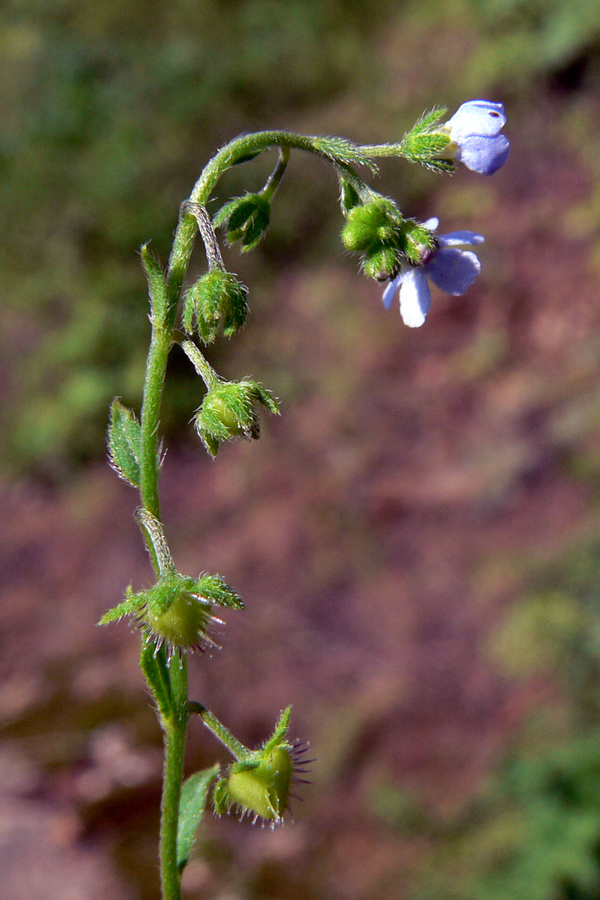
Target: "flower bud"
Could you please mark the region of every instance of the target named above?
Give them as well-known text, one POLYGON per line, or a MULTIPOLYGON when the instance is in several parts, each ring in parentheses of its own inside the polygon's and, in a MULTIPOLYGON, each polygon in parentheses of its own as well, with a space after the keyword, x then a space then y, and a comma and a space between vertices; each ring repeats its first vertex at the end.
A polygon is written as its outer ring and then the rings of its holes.
POLYGON ((260 426, 257 407, 261 405, 273 414, 279 414, 279 407, 272 395, 253 380, 244 380, 240 382, 230 382, 217 385, 208 391, 195 418, 195 427, 208 452, 214 457, 218 453, 219 444, 236 438, 257 439, 260 433, 260 426))
POLYGON ((214 218, 213 222, 216 227, 225 226, 227 231, 227 240, 230 244, 240 241, 242 252, 247 252, 253 249, 263 237, 270 223, 270 201, 261 193, 248 193, 243 196, 235 199, 224 205, 214 218))
POLYGON ((354 252, 366 252, 373 251, 384 245, 393 244, 399 228, 403 220, 399 211, 393 202, 383 197, 379 197, 364 204, 352 207, 348 212, 346 224, 342 231, 342 241, 347 250, 354 252))
POLYGON ((400 266, 400 263, 398 251, 392 247, 382 247, 372 252, 365 254, 362 263, 362 269, 366 275, 379 281, 383 281, 395 277, 400 266))
POLYGON ((437 241, 435 235, 428 228, 412 219, 408 219, 403 223, 402 234, 402 248, 401 252, 409 263, 414 266, 421 266, 425 264, 437 247, 437 241))
POLYGON ((228 338, 243 326, 248 312, 247 299, 248 290, 234 275, 217 266, 201 277, 187 292, 184 299, 183 318, 183 328, 190 335, 193 331, 193 321, 195 320, 199 337, 207 344, 213 342, 220 330, 228 338))
POLYGON ((342 232, 342 239, 347 249, 362 253, 361 266, 366 275, 380 281, 396 277, 403 265, 422 266, 437 245, 435 237, 427 228, 411 219, 404 219, 395 205, 382 196, 360 206, 353 207, 348 213, 347 223, 342 232))

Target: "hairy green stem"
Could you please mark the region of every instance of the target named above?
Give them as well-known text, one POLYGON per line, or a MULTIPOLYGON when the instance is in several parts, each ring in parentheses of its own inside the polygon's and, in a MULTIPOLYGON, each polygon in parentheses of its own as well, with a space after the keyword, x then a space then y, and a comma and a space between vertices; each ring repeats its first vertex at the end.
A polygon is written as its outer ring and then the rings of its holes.
POLYGON ((280 154, 278 162, 275 168, 269 177, 261 193, 268 201, 272 199, 281 181, 286 170, 290 154, 290 147, 280 147, 280 154))
MULTIPOLYGON (((190 205, 205 207, 223 172, 237 163, 273 147, 280 147, 281 155, 275 170, 265 186, 272 195, 283 176, 290 150, 295 148, 313 153, 333 165, 341 176, 355 189, 360 198, 367 199, 371 194, 371 189, 350 165, 334 158, 332 154, 326 151, 317 139, 284 131, 266 131, 243 136, 235 139, 223 147, 206 166, 193 188, 188 201, 182 205, 181 216, 176 232, 170 258, 167 282, 170 309, 175 311, 193 248, 198 226, 196 218, 190 210, 190 205)), ((398 155, 392 151, 386 155, 398 155)))
POLYGON ((193 342, 189 341, 183 341, 181 345, 182 348, 194 366, 197 372, 203 380, 208 391, 218 386, 221 382, 216 372, 209 364, 203 355, 193 342))
POLYGON ((188 715, 187 704, 187 668, 185 659, 174 655, 169 662, 169 671, 173 696, 173 712, 168 720, 163 721, 165 753, 163 775, 163 788, 161 804, 160 841, 160 865, 163 900, 181 900, 180 875, 177 863, 177 837, 181 792, 184 770, 184 758, 188 715))
POLYGON ((207 165, 194 187, 190 196, 190 201, 205 205, 220 177, 225 170, 244 158, 275 146, 287 149, 298 149, 313 153, 331 163, 353 186, 361 196, 370 190, 362 179, 349 164, 337 160, 322 145, 320 140, 307 136, 284 131, 264 131, 236 138, 220 150, 207 165))
MULTIPOLYGON (((205 169, 191 194, 189 204, 184 204, 170 257, 167 278, 167 313, 160 321, 154 309, 151 317, 152 333, 146 369, 141 417, 140 496, 143 509, 160 522, 160 504, 158 484, 159 468, 159 432, 160 414, 168 357, 173 341, 175 318, 182 288, 199 224, 197 215, 199 207, 208 220, 199 222, 209 228, 211 223, 203 207, 222 172, 246 152, 249 138, 243 138, 225 148, 205 169)), ((160 843, 160 865, 163 900, 181 900, 180 877, 177 865, 177 833, 183 772, 187 722, 189 714, 187 702, 187 669, 185 660, 173 655, 167 664, 164 645, 157 652, 161 669, 168 673, 169 687, 162 698, 164 709, 169 695, 172 699, 169 716, 161 714, 165 749, 163 789, 161 804, 160 843)), ((142 529, 151 560, 157 576, 161 574, 160 560, 146 529, 142 529)), ((283 174, 289 151, 284 149, 269 186, 274 190, 283 174)), ((251 142, 257 150, 277 142, 276 135, 269 133, 269 138, 251 142)))
POLYGON ((224 269, 225 267, 212 222, 209 214, 206 208, 190 201, 185 201, 181 209, 182 214, 191 213, 196 220, 205 248, 210 271, 216 268, 224 269))
MULTIPOLYGON (((143 509, 160 524, 159 475, 159 421, 168 357, 174 338, 175 319, 184 281, 199 227, 215 263, 219 264, 220 252, 212 246, 214 231, 205 207, 221 175, 227 168, 272 147, 279 147, 280 155, 277 165, 264 188, 270 199, 284 174, 291 147, 316 154, 333 165, 342 179, 351 185, 362 200, 371 195, 370 189, 349 163, 335 154, 322 140, 282 131, 268 131, 237 138, 221 149, 203 170, 186 203, 182 204, 179 223, 175 235, 166 278, 167 300, 160 316, 156 307, 151 311, 152 333, 146 369, 141 416, 140 495, 143 509)), ((187 667, 185 658, 174 654, 168 661, 164 645, 151 657, 146 646, 142 652, 142 668, 152 689, 155 681, 161 688, 157 697, 164 736, 165 752, 160 831, 160 863, 163 900, 181 900, 180 875, 177 864, 177 836, 187 723, 190 711, 198 712, 205 723, 236 756, 249 753, 201 704, 188 705, 187 667)), ((161 565, 150 529, 141 528, 157 577, 161 576, 161 565)), ((218 378, 203 358, 198 368, 198 359, 192 353, 192 360, 203 376, 218 378)), ((359 164, 362 160, 358 156, 349 158, 359 164)))
MULTIPOLYGON (((165 749, 160 829, 160 869, 163 900, 181 900, 180 877, 177 865, 177 833, 184 760, 187 720, 187 671, 185 659, 173 656, 167 664, 165 646, 156 651, 156 666, 168 677, 169 685, 165 687, 165 697, 156 697, 160 709, 165 709, 166 697, 172 697, 169 707, 170 715, 161 714, 165 749)), ((140 493, 143 510, 151 515, 141 518, 145 521, 154 517, 160 524, 160 506, 158 486, 159 429, 160 413, 168 356, 172 343, 175 301, 167 309, 167 324, 158 321, 156 316, 152 315, 152 334, 147 363, 141 418, 140 493)), ((161 576, 163 566, 148 528, 141 528, 157 576, 161 576)), ((147 679, 151 690, 153 686, 152 680, 147 679)))
POLYGON ((360 145, 359 149, 368 157, 373 158, 382 158, 401 157, 405 155, 403 145, 403 141, 396 143, 389 143, 374 145, 360 145))
POLYGON ((192 701, 188 705, 189 712, 197 714, 202 720, 205 725, 221 742, 232 754, 237 760, 241 760, 251 755, 251 751, 239 742, 231 733, 208 709, 198 702, 192 701))

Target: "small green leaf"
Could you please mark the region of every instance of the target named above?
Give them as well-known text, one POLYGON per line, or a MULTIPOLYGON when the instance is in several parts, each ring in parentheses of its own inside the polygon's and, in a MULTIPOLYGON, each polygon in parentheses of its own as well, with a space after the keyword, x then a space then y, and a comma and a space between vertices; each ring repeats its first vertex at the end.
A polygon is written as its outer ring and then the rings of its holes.
POLYGON ((285 739, 289 726, 291 718, 292 707, 288 706, 285 710, 282 711, 276 723, 273 734, 269 740, 264 744, 263 753, 267 753, 272 751, 272 749, 281 744, 285 739))
POLYGON ((347 180, 342 178, 340 181, 341 195, 340 199, 343 211, 348 212, 352 209, 360 204, 361 200, 356 190, 347 180))
POLYGON ((108 440, 110 463, 120 477, 134 487, 139 487, 140 481, 140 450, 141 428, 133 412, 126 407, 116 398, 111 405, 108 440))
POLYGON ((103 625, 116 621, 128 615, 136 615, 139 611, 143 603, 139 596, 132 591, 131 585, 126 590, 126 598, 120 603, 108 610, 97 623, 103 625))
POLYGON ((164 645, 157 650, 155 641, 147 636, 143 640, 140 659, 140 665, 149 686, 156 700, 159 711, 166 720, 172 715, 173 709, 171 683, 167 666, 164 645))
POLYGON ((414 134, 421 134, 429 130, 438 123, 441 118, 447 113, 447 107, 434 107, 429 112, 425 112, 417 121, 409 133, 414 134))
POLYGON ((200 576, 194 587, 194 593, 201 598, 221 606, 239 610, 244 610, 244 604, 240 596, 218 575, 205 574, 200 576))
POLYGON ((264 408, 274 415, 280 415, 280 408, 278 403, 270 391, 264 388, 259 384, 255 382, 248 382, 254 385, 256 400, 262 404, 264 408))
POLYGON ((163 273, 158 263, 150 254, 145 243, 141 249, 142 260, 148 283, 152 313, 152 317, 155 324, 160 324, 164 323, 168 306, 167 290, 163 273))
POLYGON ((192 849, 196 830, 203 816, 211 783, 218 776, 220 765, 216 764, 211 768, 195 773, 186 780, 182 787, 179 809, 179 814, 177 840, 177 862, 180 873, 184 869, 189 859, 192 849))

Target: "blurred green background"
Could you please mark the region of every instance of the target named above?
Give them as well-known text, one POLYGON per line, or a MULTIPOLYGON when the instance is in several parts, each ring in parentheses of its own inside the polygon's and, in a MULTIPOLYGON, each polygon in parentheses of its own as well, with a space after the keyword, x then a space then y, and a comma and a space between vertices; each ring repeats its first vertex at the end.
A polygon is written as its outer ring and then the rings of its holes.
MULTIPOLYGON (((184 884, 186 898, 386 900, 592 900, 600 895, 600 357, 598 277, 600 262, 600 2, 596 0, 364 0, 169 0, 6 0, 0 12, 0 203, 1 487, 0 863, 7 900, 156 899, 160 734, 137 668, 138 639, 123 625, 98 630, 94 623, 131 582, 137 590, 152 577, 132 517, 136 499, 104 463, 107 408, 114 395, 139 404, 149 326, 139 248, 144 241, 165 261, 182 201, 215 149, 242 131, 277 127, 368 142, 398 139, 424 109, 480 97, 505 103, 512 149, 508 165, 490 180, 463 170, 445 180, 399 162, 384 162, 374 185, 418 218, 440 215, 442 232, 465 227, 484 233, 483 275, 463 299, 437 295, 425 328, 409 332, 342 251, 336 179, 321 162, 295 154, 275 202, 270 235, 252 255, 225 250, 228 265, 250 286, 251 317, 242 335, 211 350, 211 360, 226 376, 256 376, 282 400, 282 420, 265 422, 260 444, 226 446, 212 464, 188 425, 202 394, 183 357, 174 354, 165 410, 164 516, 181 571, 217 570, 244 595, 248 612, 228 618, 221 654, 193 660, 194 693, 248 744, 262 741, 285 704, 294 702, 294 731, 315 747, 314 782, 294 808, 295 822, 273 832, 208 818, 184 884)), ((216 200, 259 187, 273 160, 260 159, 227 173, 216 200)), ((189 736, 189 771, 226 757, 199 725, 189 736)), ((198 250, 191 277, 206 265, 198 250)))

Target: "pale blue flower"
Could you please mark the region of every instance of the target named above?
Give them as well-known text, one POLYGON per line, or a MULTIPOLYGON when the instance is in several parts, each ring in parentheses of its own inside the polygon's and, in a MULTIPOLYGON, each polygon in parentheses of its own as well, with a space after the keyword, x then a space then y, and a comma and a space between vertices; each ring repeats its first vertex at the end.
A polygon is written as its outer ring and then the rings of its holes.
POLYGON ((449 133, 451 142, 449 148, 454 158, 463 163, 468 168, 483 175, 491 175, 506 162, 510 149, 510 144, 507 138, 500 133, 506 122, 503 105, 484 100, 472 100, 461 105, 444 127, 449 133))
MULTIPOLYGON (((477 256, 471 251, 458 249, 459 245, 475 245, 484 242, 484 236, 470 231, 457 231, 436 237, 438 245, 431 253, 422 266, 407 266, 387 286, 383 295, 383 303, 386 309, 390 308, 397 290, 399 289, 400 311, 404 323, 410 327, 419 327, 423 325, 431 305, 431 296, 428 278, 443 292, 453 296, 463 295, 481 270, 481 264, 477 256)), ((437 229, 439 221, 436 217, 424 223, 425 227, 432 231, 437 229)))

